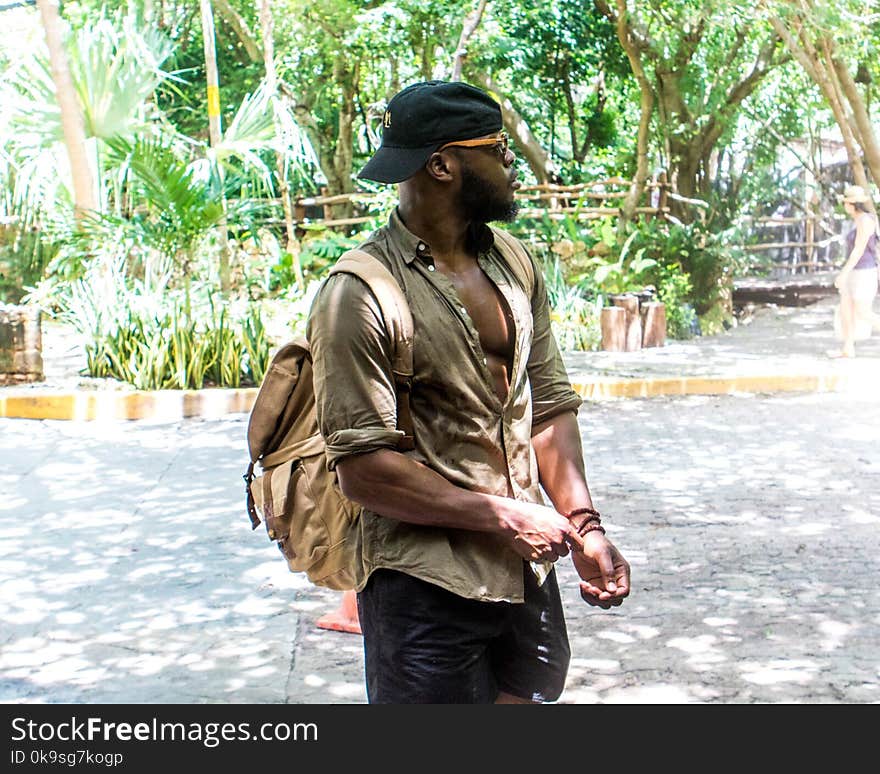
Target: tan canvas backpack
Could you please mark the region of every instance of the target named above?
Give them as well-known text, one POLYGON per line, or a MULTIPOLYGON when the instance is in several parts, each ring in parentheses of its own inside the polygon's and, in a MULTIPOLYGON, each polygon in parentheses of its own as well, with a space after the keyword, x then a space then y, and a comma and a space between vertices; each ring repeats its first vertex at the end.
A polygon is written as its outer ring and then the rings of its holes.
MULTIPOLYGON (((327 467, 324 442, 317 425, 310 349, 307 341, 301 338, 285 345, 274 355, 250 414, 247 431, 250 460, 245 476, 247 509, 254 530, 264 520, 269 538, 276 542, 291 571, 305 572, 312 583, 338 590, 357 589, 365 575, 360 553, 358 520, 362 507, 345 498, 338 486, 335 473, 327 467)), ((397 281, 381 262, 365 252, 355 250, 344 253, 328 274, 351 273, 367 283, 377 300, 392 341, 392 362, 397 400, 397 429, 403 432, 398 448, 403 451, 415 448, 409 402, 413 371, 413 324, 409 307, 397 281)), ((534 269, 522 246, 505 232, 494 228, 497 246, 522 284, 529 292, 534 286, 534 269)))
MULTIPOLYGON (((301 338, 285 345, 274 355, 250 414, 247 432, 250 461, 245 477, 248 513, 254 530, 264 519, 269 538, 277 543, 292 572, 305 572, 312 583, 340 590, 354 589, 364 577, 359 552, 357 520, 361 508, 344 497, 338 486, 335 473, 327 468, 324 442, 317 425, 310 349, 307 341, 301 338), (261 475, 253 474, 258 464, 261 475)), ((338 260, 329 274, 348 273, 358 276, 367 284, 378 301, 387 328, 393 340, 393 369, 398 400, 398 429, 404 433, 398 448, 402 450, 414 448, 408 398, 412 375, 412 318, 405 298, 392 274, 376 259, 362 251, 349 251, 338 260)))

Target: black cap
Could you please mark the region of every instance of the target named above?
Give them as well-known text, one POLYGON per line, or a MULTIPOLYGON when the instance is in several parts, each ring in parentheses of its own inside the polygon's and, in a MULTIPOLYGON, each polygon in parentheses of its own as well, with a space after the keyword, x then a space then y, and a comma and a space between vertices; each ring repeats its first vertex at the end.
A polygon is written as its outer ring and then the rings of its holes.
POLYGON ((382 143, 372 158, 358 174, 358 178, 385 183, 396 183, 406 180, 423 167, 432 153, 444 143, 475 138, 501 131, 502 119, 500 105, 485 92, 465 83, 434 80, 410 85, 395 95, 389 102, 383 118, 382 143))

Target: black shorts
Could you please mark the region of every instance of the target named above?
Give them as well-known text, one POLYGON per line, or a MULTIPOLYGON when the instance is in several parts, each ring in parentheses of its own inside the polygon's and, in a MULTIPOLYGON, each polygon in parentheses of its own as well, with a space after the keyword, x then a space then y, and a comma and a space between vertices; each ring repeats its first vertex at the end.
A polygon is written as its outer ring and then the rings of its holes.
POLYGON ((363 591, 358 594, 358 607, 364 643, 367 692, 369 703, 493 703, 501 691, 534 702, 556 701, 563 689, 571 655, 555 571, 539 587, 531 569, 524 563, 525 603, 487 602, 463 598, 440 587, 395 570, 375 570, 363 591))

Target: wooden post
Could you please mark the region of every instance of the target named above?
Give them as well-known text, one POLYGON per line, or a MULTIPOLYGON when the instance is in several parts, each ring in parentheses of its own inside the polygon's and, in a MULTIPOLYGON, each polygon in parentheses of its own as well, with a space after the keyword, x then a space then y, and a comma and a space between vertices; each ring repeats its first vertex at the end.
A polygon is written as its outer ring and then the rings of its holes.
POLYGON ((624 327, 625 329, 625 336, 624 351, 635 351, 641 349, 642 335, 642 329, 641 320, 639 312, 639 300, 637 296, 626 294, 625 295, 615 296, 611 299, 614 306, 624 309, 625 313, 624 327))
POLYGON ((818 205, 819 203, 817 191, 813 188, 812 193, 807 203, 805 222, 806 260, 808 273, 813 273, 816 269, 815 231, 815 227, 818 216, 818 205))
POLYGON ((658 213, 664 211, 668 205, 668 181, 666 172, 664 169, 658 177, 659 195, 657 203, 657 207, 658 213))
POLYGON ((605 351, 626 351, 626 312, 623 308, 616 306, 602 308, 600 315, 601 339, 601 348, 605 351))
POLYGON ((665 346, 666 332, 666 324, 665 305, 661 302, 647 302, 640 305, 640 312, 643 332, 642 339, 642 348, 665 346))

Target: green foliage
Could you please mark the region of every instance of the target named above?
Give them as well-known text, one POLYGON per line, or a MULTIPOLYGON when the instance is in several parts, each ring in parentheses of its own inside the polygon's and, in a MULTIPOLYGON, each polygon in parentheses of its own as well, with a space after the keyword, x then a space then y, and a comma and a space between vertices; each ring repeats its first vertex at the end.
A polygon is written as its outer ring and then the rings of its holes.
POLYGON ((0 225, 0 303, 15 304, 22 300, 27 288, 38 282, 57 251, 57 247, 44 240, 36 228, 26 223, 23 225, 17 220, 6 225, 0 225))
POLYGON ((172 148, 160 140, 139 139, 132 145, 119 140, 109 142, 110 147, 124 159, 122 163, 134 193, 143 204, 129 219, 98 214, 87 220, 86 232, 99 234, 104 226, 125 228, 137 241, 183 263, 189 261, 196 246, 226 215, 220 178, 209 169, 207 177, 202 177, 203 170, 177 157, 172 148))
POLYGON ((558 255, 551 258, 544 257, 541 262, 551 309, 551 327, 561 350, 566 351, 589 351, 598 349, 601 339, 599 316, 602 304, 601 297, 590 300, 586 291, 579 285, 570 283, 566 278, 562 263, 558 255))
MULTIPOLYGON (((715 314, 718 320, 729 319, 732 314, 731 301, 731 288, 734 268, 738 259, 736 244, 738 235, 736 229, 712 230, 700 221, 687 224, 677 224, 655 219, 637 223, 629 237, 632 246, 645 257, 653 259, 656 263, 645 275, 645 279, 659 289, 665 285, 665 293, 690 305, 700 319, 713 310, 720 309, 715 314), (690 285, 690 291, 685 291, 686 283, 690 285), (674 279, 677 274, 685 279, 674 279)), ((687 312, 682 312, 681 326, 687 324, 687 312)), ((675 318, 679 313, 672 309, 670 314, 675 318)))
POLYGON ((619 153, 628 147, 629 139, 619 126, 633 115, 632 82, 628 61, 618 41, 613 24, 601 14, 593 4, 572 0, 542 0, 526 3, 515 0, 499 0, 488 5, 486 12, 487 18, 469 47, 467 65, 475 72, 490 72, 552 157, 565 182, 576 182, 620 172, 619 153))
POLYGON ((60 315, 84 335, 88 376, 117 379, 144 390, 167 389, 200 389, 207 386, 230 387, 259 384, 268 365, 270 346, 259 312, 252 305, 234 314, 229 304, 203 287, 195 302, 167 288, 168 275, 159 269, 143 281, 129 281, 123 260, 116 260, 93 265, 86 276, 72 285, 60 315))
POLYGON ((620 294, 641 289, 645 283, 646 272, 658 263, 655 259, 646 256, 647 247, 638 248, 630 260, 628 255, 632 243, 638 232, 634 232, 626 240, 620 249, 617 259, 612 261, 606 261, 601 258, 595 258, 594 282, 605 294, 620 294))
MULTIPOLYGON (((344 252, 357 246, 363 239, 363 234, 346 235, 322 226, 313 226, 305 225, 306 235, 301 243, 299 259, 306 283, 314 279, 320 279, 344 252)), ((277 262, 271 267, 270 290, 291 288, 297 285, 296 275, 294 267, 294 256, 285 251, 280 256, 277 262)))
POLYGON ((692 287, 688 275, 682 271, 677 264, 658 267, 656 275, 657 284, 656 288, 658 300, 664 304, 666 317, 666 329, 668 337, 679 340, 692 338, 697 328, 697 316, 691 303, 692 287))

